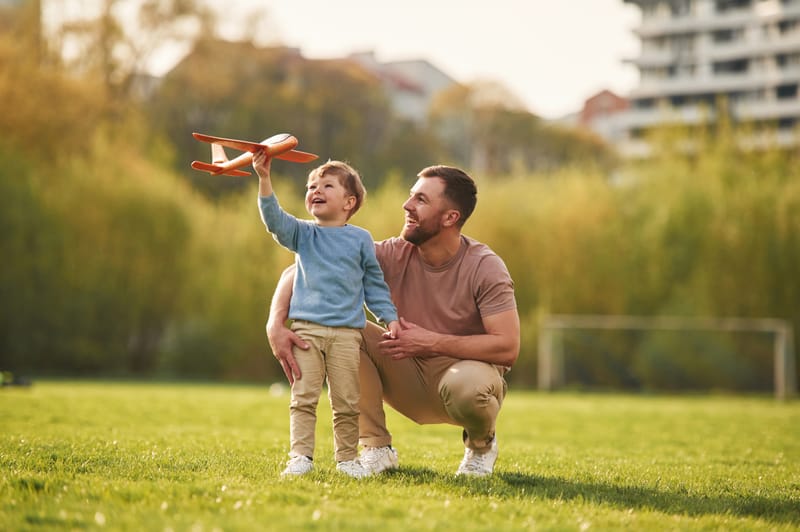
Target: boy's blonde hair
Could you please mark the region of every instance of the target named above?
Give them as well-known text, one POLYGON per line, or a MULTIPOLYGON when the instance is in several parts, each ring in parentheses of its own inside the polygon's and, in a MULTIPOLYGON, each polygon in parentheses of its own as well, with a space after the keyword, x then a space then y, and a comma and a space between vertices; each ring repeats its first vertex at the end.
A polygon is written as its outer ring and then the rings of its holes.
POLYGON ((326 175, 335 176, 348 193, 355 197, 356 201, 354 206, 348 214, 348 219, 354 215, 362 205, 366 197, 366 190, 359 174, 356 170, 346 163, 334 160, 329 161, 311 171, 307 179, 320 178, 326 175))

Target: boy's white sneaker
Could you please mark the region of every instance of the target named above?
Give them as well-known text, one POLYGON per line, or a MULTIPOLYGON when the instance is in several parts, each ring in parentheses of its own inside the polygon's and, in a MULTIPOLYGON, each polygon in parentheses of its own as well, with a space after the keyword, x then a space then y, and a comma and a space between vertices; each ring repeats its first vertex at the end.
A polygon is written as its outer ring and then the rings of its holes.
POLYGON ((359 479, 370 476, 374 473, 363 467, 359 460, 356 459, 352 460, 338 462, 336 466, 337 470, 353 478, 359 479))
POLYGON ((282 477, 295 476, 303 475, 309 473, 313 468, 313 461, 306 456, 302 455, 298 456, 294 456, 287 461, 286 467, 281 474, 282 477))
POLYGON ((495 435, 487 452, 479 453, 471 449, 467 448, 463 458, 456 472, 456 476, 486 476, 492 474, 494 465, 499 453, 497 438, 495 435))
POLYGON ((378 474, 388 470, 397 469, 399 465, 397 451, 390 446, 383 447, 365 447, 361 452, 359 460, 362 466, 372 474, 378 474))

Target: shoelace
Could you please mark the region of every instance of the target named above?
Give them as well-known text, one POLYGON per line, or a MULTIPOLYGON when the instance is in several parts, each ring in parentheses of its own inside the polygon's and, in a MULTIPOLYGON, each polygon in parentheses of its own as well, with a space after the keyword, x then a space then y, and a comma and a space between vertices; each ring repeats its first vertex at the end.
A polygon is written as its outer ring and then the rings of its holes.
POLYGON ((377 450, 377 449, 364 454, 360 459, 361 463, 366 466, 371 466, 380 462, 386 455, 386 454, 392 452, 389 450, 377 450))
POLYGON ((486 455, 476 453, 470 450, 467 455, 462 462, 462 466, 465 470, 470 471, 484 471, 484 460, 486 455))

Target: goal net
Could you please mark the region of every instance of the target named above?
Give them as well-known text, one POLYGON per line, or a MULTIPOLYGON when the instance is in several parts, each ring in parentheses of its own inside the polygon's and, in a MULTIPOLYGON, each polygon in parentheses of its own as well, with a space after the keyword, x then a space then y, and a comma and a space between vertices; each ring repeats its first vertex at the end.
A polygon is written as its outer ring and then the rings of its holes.
POLYGON ((793 398, 797 392, 793 331, 790 322, 778 319, 675 317, 656 317, 613 315, 550 315, 542 319, 539 334, 538 357, 538 387, 542 390, 553 390, 565 387, 593 387, 612 386, 633 389, 695 390, 701 388, 727 388, 738 391, 752 391, 771 387, 777 399, 793 398))

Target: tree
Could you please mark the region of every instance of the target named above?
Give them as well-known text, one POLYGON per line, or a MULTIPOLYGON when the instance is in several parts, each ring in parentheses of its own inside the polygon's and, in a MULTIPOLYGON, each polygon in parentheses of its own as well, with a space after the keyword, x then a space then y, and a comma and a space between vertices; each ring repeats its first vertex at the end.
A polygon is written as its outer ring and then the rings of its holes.
POLYGON ((134 3, 117 0, 100 0, 97 13, 78 19, 68 19, 66 4, 51 2, 50 9, 54 10, 53 17, 60 22, 54 34, 48 36, 49 44, 54 53, 60 57, 68 71, 84 76, 98 76, 106 90, 117 100, 126 101, 133 95, 136 81, 146 74, 150 64, 166 45, 195 40, 199 34, 213 32, 215 22, 213 13, 198 0, 143 0, 134 3))
POLYGON ((515 99, 493 84, 457 85, 441 94, 434 101, 431 111, 431 123, 434 131, 448 151, 449 156, 459 164, 471 168, 474 172, 492 175, 538 171, 551 171, 563 166, 575 165, 608 168, 616 162, 611 149, 597 137, 579 131, 548 124, 526 110, 515 99))
MULTIPOLYGON (((207 39, 198 42, 193 51, 167 75, 149 105, 153 122, 177 147, 176 169, 184 172, 192 159, 208 160, 209 146, 197 142, 190 136, 193 131, 206 132, 220 136, 260 140, 279 132, 293 133, 300 141, 300 149, 318 154, 321 160, 336 159, 349 161, 361 172, 368 187, 378 184, 386 172, 395 170, 414 173, 433 159, 435 143, 414 127, 395 118, 378 79, 355 62, 344 60, 318 61, 305 59, 294 49, 283 47, 260 48, 250 43, 236 43, 207 39)), ((250 180, 246 178, 221 178, 188 171, 193 182, 214 196, 232 190, 241 190, 250 180)), ((279 162, 275 170, 302 181, 310 170, 311 166, 279 162)))

